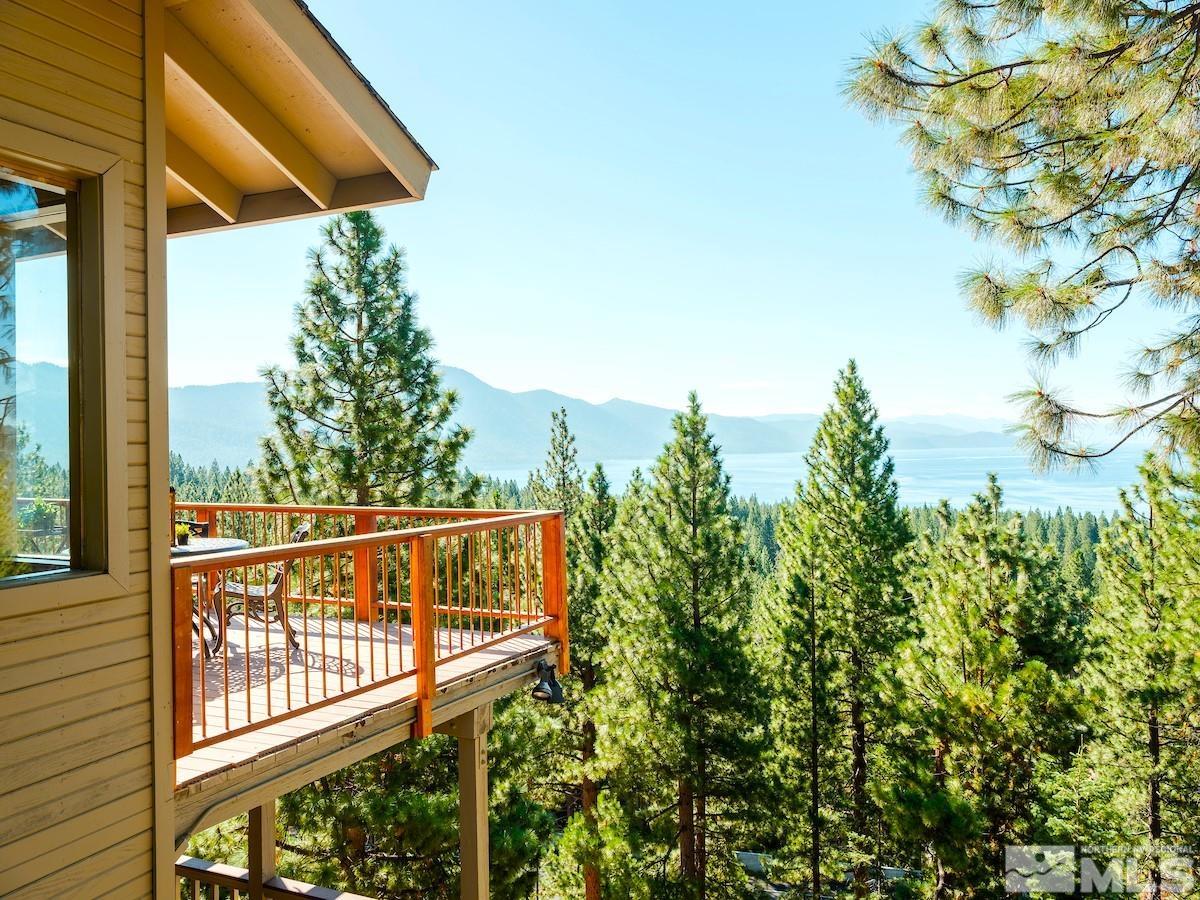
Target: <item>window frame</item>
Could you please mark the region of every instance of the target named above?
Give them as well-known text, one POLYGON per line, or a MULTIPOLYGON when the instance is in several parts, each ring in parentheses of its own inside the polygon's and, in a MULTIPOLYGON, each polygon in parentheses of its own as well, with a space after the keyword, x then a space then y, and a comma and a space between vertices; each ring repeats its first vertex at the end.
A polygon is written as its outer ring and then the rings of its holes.
POLYGON ((21 575, 0 581, 0 618, 26 611, 46 610, 125 594, 130 592, 125 384, 125 261, 126 241, 124 161, 114 154, 0 118, 0 158, 47 174, 78 180, 79 209, 76 242, 79 265, 69 278, 69 343, 73 355, 69 362, 71 495, 71 568, 21 575))

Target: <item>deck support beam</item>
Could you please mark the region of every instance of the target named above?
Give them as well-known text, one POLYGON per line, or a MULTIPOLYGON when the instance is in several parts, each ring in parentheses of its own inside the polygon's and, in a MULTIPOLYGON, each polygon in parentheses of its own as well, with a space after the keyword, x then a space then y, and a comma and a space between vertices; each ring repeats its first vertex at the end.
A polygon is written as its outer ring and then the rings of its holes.
POLYGON ((438 729, 456 737, 458 744, 458 768, 460 799, 460 854, 461 868, 460 897, 464 900, 487 900, 490 895, 489 875, 488 776, 487 736, 492 724, 492 704, 488 702, 459 716, 438 729))
POLYGON ((276 876, 275 800, 271 799, 265 803, 251 808, 249 812, 248 842, 249 892, 250 900, 261 900, 264 896, 264 884, 276 876))

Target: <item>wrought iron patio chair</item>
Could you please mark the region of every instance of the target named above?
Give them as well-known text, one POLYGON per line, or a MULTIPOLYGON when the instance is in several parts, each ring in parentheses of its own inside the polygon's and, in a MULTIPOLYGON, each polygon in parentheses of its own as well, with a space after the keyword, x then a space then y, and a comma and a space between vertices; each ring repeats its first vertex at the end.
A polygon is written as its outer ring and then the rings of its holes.
MULTIPOLYGON (((287 613, 287 599, 291 560, 267 566, 271 574, 265 585, 244 584, 240 582, 221 580, 214 592, 214 602, 220 613, 223 632, 227 631, 232 617, 239 615, 267 624, 271 622, 279 622, 291 648, 299 651, 300 646, 293 632, 287 613)), ((305 521, 293 531, 289 543, 300 543, 310 539, 311 525, 305 521)))

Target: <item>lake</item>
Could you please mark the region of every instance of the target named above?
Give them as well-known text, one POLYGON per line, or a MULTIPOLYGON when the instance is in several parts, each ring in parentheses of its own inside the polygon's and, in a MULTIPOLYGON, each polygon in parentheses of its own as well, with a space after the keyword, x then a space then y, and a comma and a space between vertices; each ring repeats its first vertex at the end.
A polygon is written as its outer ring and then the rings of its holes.
MULTIPOLYGON (((1010 447, 949 449, 893 450, 902 503, 910 505, 935 504, 945 498, 955 505, 963 505, 985 486, 987 473, 996 473, 1004 490, 1006 506, 1013 509, 1072 507, 1075 511, 1110 512, 1119 508, 1118 491, 1137 480, 1136 469, 1144 454, 1144 449, 1122 450, 1099 462, 1095 467, 1041 474, 1031 471, 1024 454, 1010 447)), ((773 501, 791 498, 796 480, 804 475, 803 453, 726 454, 724 461, 735 494, 773 501)), ((603 460, 608 475, 616 488, 623 488, 635 467, 648 472, 653 460, 616 460, 603 460)), ((493 476, 525 483, 532 466, 492 471, 493 476)))

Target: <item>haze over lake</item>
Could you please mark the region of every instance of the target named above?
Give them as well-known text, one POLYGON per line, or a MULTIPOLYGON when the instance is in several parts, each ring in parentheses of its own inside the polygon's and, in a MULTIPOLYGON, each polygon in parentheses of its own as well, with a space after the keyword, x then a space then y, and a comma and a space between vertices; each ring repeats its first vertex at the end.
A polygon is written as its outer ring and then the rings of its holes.
MULTIPOLYGON (((959 506, 983 488, 988 472, 999 475, 1010 509, 1071 507, 1079 511, 1107 512, 1118 508, 1118 490, 1134 482, 1145 447, 1127 447, 1091 468, 1035 474, 1004 430, 1005 422, 942 414, 884 420, 904 504, 934 504, 944 498, 959 506)), ((462 369, 442 368, 443 379, 459 396, 458 420, 474 432, 463 461, 471 470, 524 484, 530 471, 543 462, 552 410, 566 409, 581 461, 602 460, 615 487, 623 489, 635 466, 649 471, 654 456, 670 436, 672 410, 617 399, 599 405, 547 391, 510 392, 491 386, 462 369)), ((171 447, 191 464, 243 467, 259 456, 259 438, 273 428, 261 381, 175 388, 170 389, 171 447)), ((774 502, 792 496, 795 481, 804 474, 802 447, 808 447, 820 419, 816 413, 749 418, 712 415, 709 420, 736 494, 774 502)), ((64 462, 67 455, 66 417, 55 413, 66 408, 67 370, 44 362, 33 366, 17 363, 18 417, 50 462, 64 462)))
MULTIPOLYGON (((943 498, 960 507, 984 487, 988 473, 996 473, 1004 490, 1006 506, 1018 510, 1036 508, 1048 510, 1069 506, 1076 511, 1111 512, 1119 507, 1119 490, 1137 480, 1136 469, 1145 452, 1144 447, 1119 451, 1091 468, 1037 474, 1030 469, 1025 454, 1010 447, 948 448, 893 451, 902 502, 909 505, 937 504, 943 498)), ((755 495, 761 500, 776 501, 791 498, 796 480, 804 473, 803 453, 727 454, 724 458, 726 470, 730 475, 733 493, 744 496, 755 495)), ((653 459, 626 460, 603 460, 613 486, 623 488, 635 468, 650 470, 653 459)), ((494 476, 524 483, 535 463, 530 466, 490 471, 494 476)))

